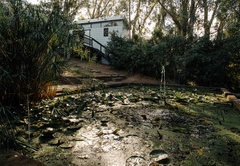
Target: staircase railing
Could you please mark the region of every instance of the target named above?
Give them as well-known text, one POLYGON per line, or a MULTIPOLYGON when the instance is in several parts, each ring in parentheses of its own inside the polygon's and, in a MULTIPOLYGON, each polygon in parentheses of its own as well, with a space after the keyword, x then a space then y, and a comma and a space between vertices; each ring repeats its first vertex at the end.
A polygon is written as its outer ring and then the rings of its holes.
POLYGON ((83 44, 90 47, 98 49, 104 54, 103 51, 103 49, 107 48, 99 42, 93 38, 85 34, 80 34, 80 39, 81 39, 83 40, 83 44))

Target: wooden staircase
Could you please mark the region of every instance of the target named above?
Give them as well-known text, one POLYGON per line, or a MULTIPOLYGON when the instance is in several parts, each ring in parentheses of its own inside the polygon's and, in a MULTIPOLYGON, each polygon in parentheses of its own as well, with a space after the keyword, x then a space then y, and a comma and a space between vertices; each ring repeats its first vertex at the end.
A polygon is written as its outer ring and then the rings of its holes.
POLYGON ((104 54, 104 50, 107 48, 99 42, 93 38, 87 35, 81 33, 80 35, 79 33, 79 37, 82 42, 83 40, 83 43, 84 47, 88 49, 89 51, 90 56, 97 55, 97 61, 100 62, 102 58, 107 59, 105 60, 109 61, 109 58, 104 54))

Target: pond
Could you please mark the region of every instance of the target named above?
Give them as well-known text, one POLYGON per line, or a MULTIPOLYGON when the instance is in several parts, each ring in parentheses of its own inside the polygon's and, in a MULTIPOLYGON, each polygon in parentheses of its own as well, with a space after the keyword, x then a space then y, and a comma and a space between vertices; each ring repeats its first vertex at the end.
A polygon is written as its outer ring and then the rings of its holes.
POLYGON ((165 95, 159 87, 139 86, 123 86, 125 87, 110 88, 102 90, 87 92, 79 94, 62 96, 51 101, 44 100, 31 109, 31 118, 25 117, 19 120, 18 133, 19 140, 27 143, 29 135, 27 124, 30 122, 30 131, 31 145, 38 150, 27 152, 28 155, 48 165, 74 165, 79 166, 84 165, 119 166, 174 165, 209 165, 240 165, 240 125, 239 116, 219 90, 214 92, 195 89, 171 88, 167 87, 165 95))

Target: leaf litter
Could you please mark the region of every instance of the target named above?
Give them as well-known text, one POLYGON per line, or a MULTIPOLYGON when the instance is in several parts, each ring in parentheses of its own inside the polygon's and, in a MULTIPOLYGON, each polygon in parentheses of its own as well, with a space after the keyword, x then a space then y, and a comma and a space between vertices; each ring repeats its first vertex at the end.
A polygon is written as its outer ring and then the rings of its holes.
MULTIPOLYGON (((31 125, 39 130, 32 130, 32 145, 38 148, 38 152, 29 152, 28 155, 48 165, 158 165, 240 165, 240 160, 238 156, 240 155, 240 124, 239 117, 230 104, 220 93, 201 90, 167 88, 164 97, 158 87, 136 86, 127 86, 123 87, 110 88, 100 91, 93 91, 75 95, 68 95, 57 98, 51 101, 45 99, 36 106, 32 108, 31 113, 35 120, 31 125)), ((27 139, 27 136, 21 133, 21 130, 26 130, 26 124, 20 122, 18 136, 22 139, 27 139)))

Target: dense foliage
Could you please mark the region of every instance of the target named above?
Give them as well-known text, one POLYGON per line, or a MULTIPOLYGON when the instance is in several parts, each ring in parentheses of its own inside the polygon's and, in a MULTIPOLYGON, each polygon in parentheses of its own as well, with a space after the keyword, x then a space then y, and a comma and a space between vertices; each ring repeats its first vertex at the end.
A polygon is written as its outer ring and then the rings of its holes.
POLYGON ((39 99, 39 95, 44 91, 43 86, 55 79, 58 70, 59 72, 60 55, 63 55, 63 47, 66 42, 66 39, 68 31, 66 25, 67 23, 64 17, 61 13, 61 9, 57 3, 53 6, 54 10, 47 10, 43 7, 37 6, 33 6, 16 0, 14 1, 7 1, 6 4, 1 4, 4 6, 0 12, 0 31, 1 37, 0 41, 1 45, 0 60, 0 76, 1 80, 0 88, 1 104, 4 105, 15 106, 26 101, 26 95, 29 95, 31 99, 35 101, 39 99))
POLYGON ((225 87, 231 90, 238 91, 240 90, 239 82, 240 80, 240 68, 239 64, 240 60, 240 40, 238 35, 222 39, 210 40, 208 35, 201 37, 192 37, 186 38, 182 36, 176 36, 170 33, 168 35, 164 35, 160 30, 155 30, 153 34, 152 39, 148 41, 135 35, 132 39, 121 38, 112 33, 111 40, 108 44, 107 50, 107 54, 111 59, 110 63, 114 68, 127 70, 130 73, 140 73, 144 75, 154 76, 156 78, 162 78, 160 73, 163 65, 166 69, 166 77, 170 80, 176 83, 189 83, 197 85, 225 87))
POLYGON ((61 5, 56 1, 50 5, 46 4, 35 6, 19 0, 7 0, 0 3, 0 84, 0 146, 12 146, 12 149, 16 149, 15 142, 14 129, 11 122, 14 118, 13 114, 22 114, 21 110, 17 110, 21 105, 27 108, 30 102, 34 103, 40 99, 42 95, 45 95, 48 86, 54 84, 54 81, 61 70, 60 67, 63 62, 62 58, 64 55, 64 49, 68 43, 68 27, 71 20, 67 16, 63 14, 61 5))

